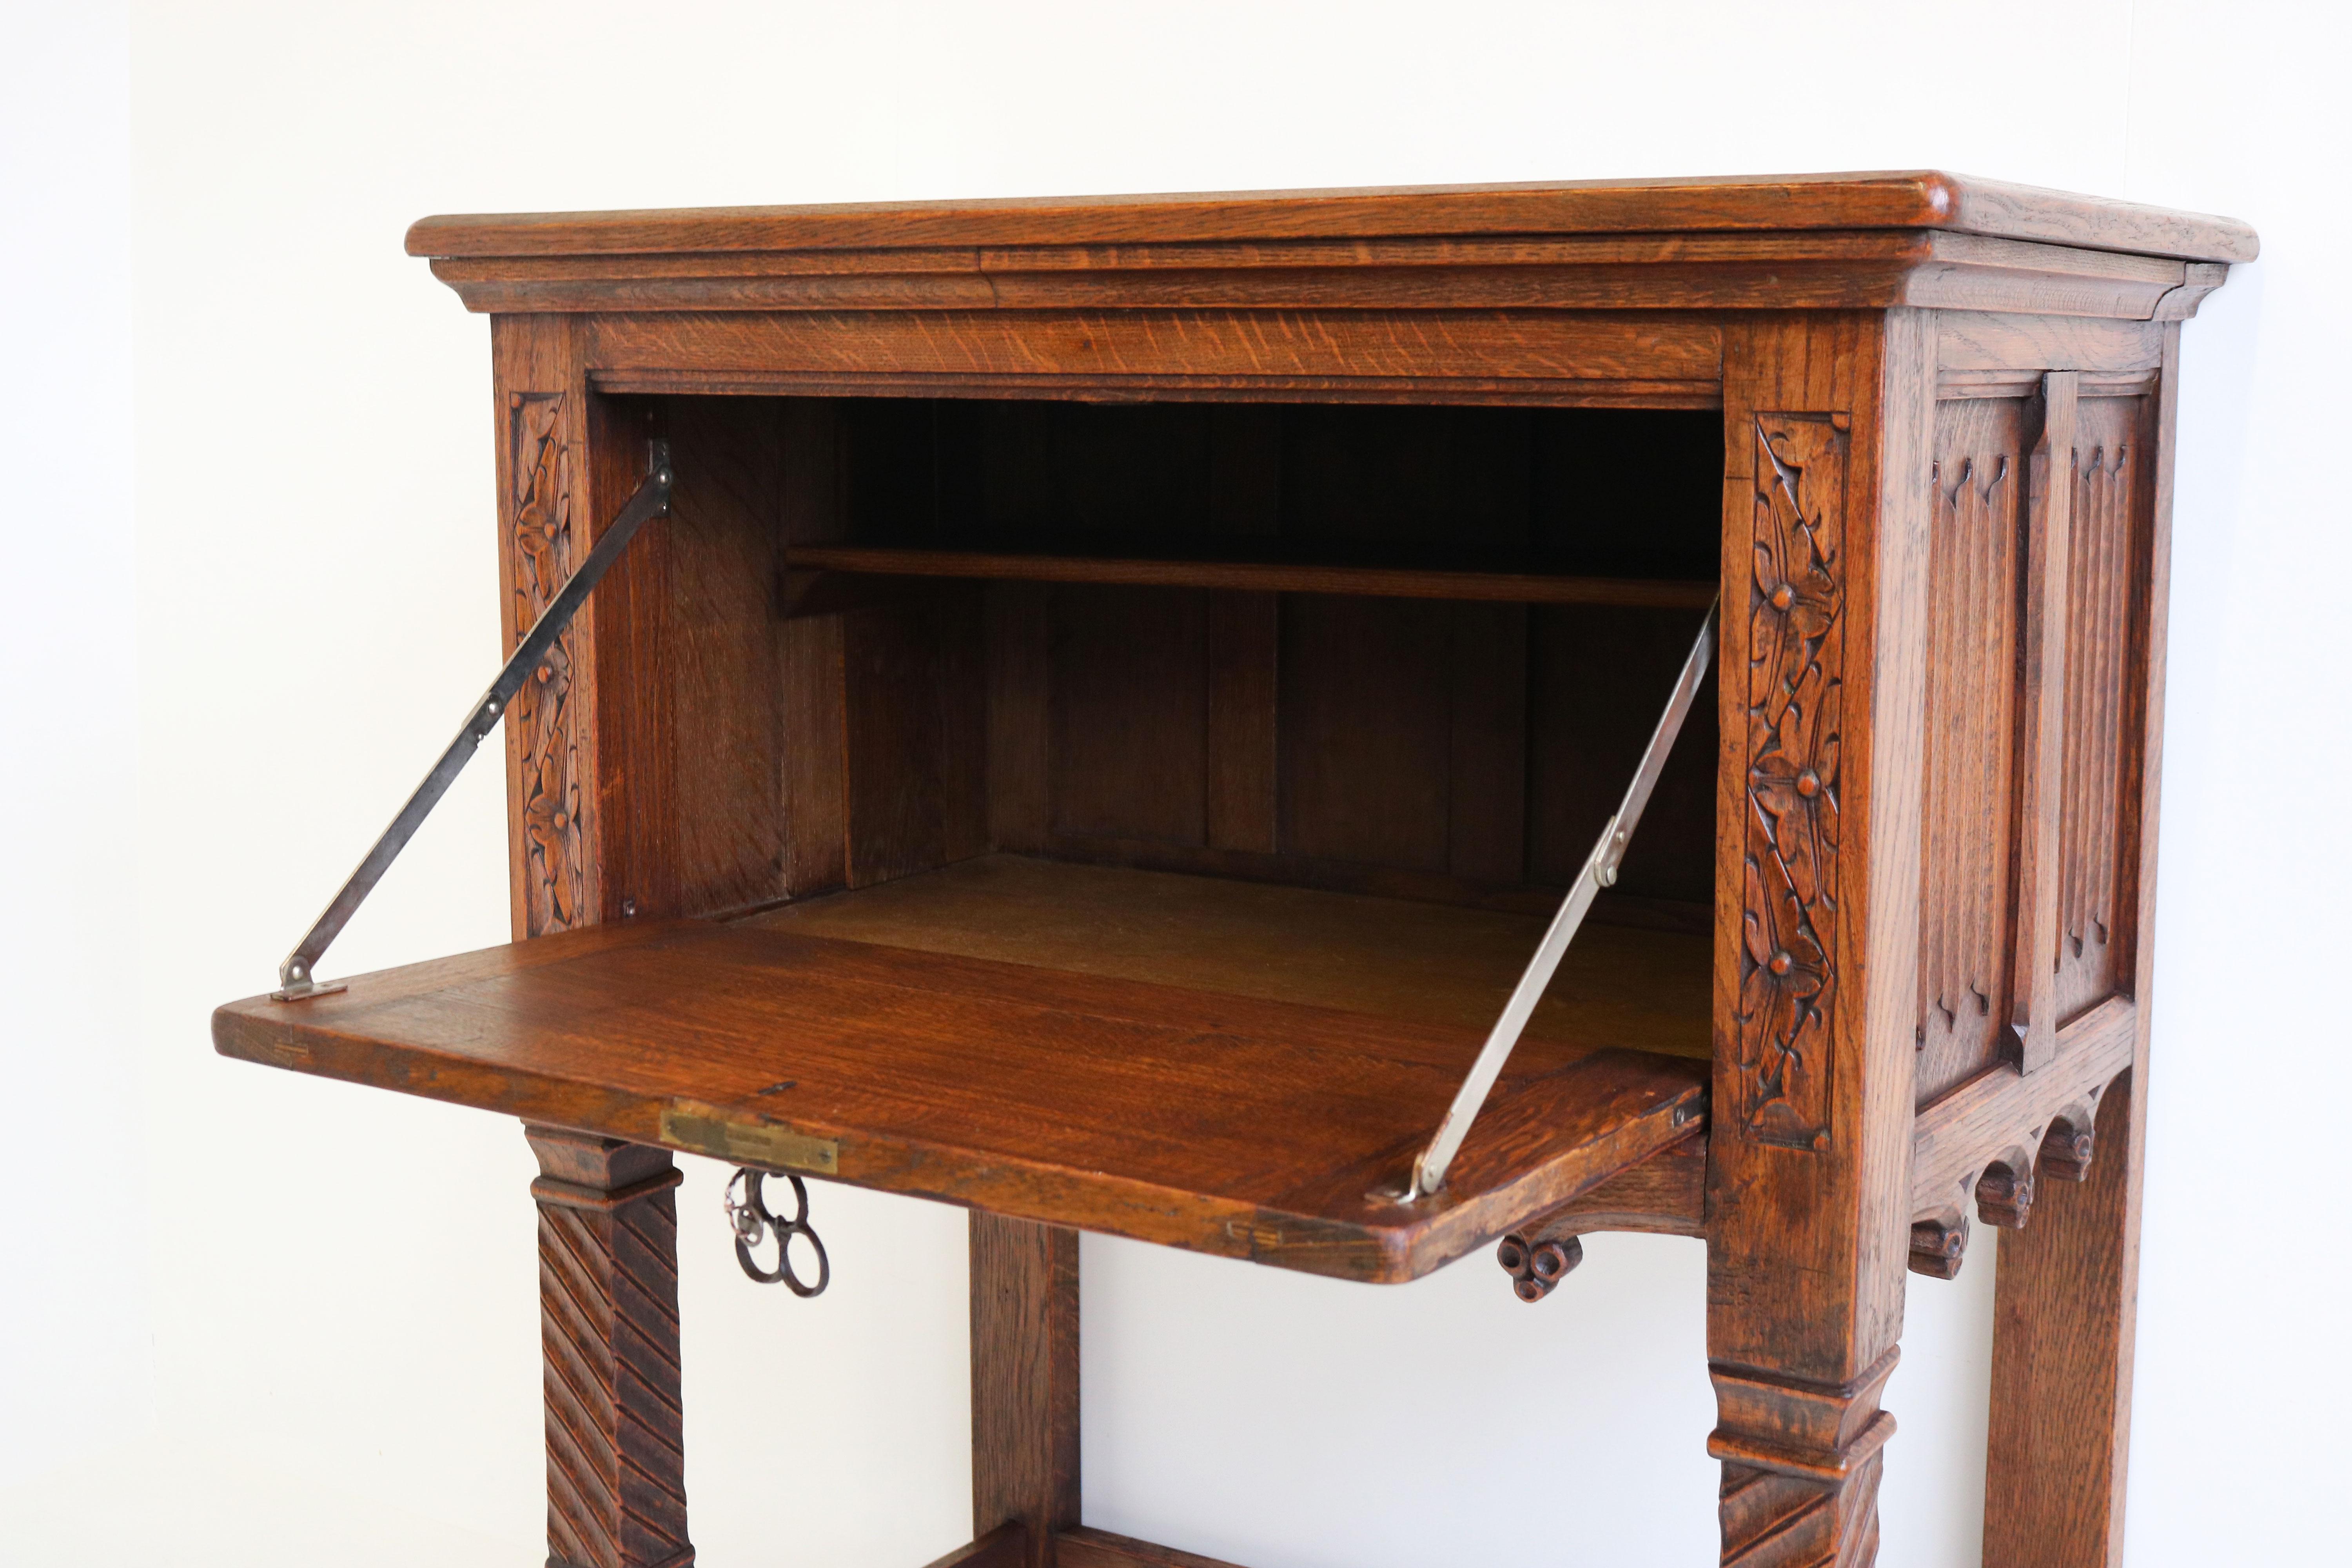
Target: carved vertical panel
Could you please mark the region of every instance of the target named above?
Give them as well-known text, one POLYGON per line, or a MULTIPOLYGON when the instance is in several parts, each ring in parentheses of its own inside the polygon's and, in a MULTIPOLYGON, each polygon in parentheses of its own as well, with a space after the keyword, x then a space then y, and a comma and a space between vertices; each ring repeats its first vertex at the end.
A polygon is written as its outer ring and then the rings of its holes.
POLYGON ((1923 852, 1922 914, 1916 1098, 1923 1105, 2000 1059, 2006 1042, 2007 973, 2013 946, 2010 879, 2015 820, 2017 670, 2027 406, 2021 399, 1969 399, 1938 405, 1933 479, 1923 852))
MULTIPOLYGON (((574 698, 579 632, 575 624, 520 691, 509 709, 509 745, 518 765, 517 799, 523 846, 520 896, 527 935, 567 930, 593 917, 588 907, 583 814, 586 781, 579 731, 583 720, 574 698)), ((508 614, 509 647, 517 646, 568 576, 589 542, 573 526, 578 458, 569 434, 565 393, 509 392, 508 395, 506 528, 511 601, 508 614)))
POLYGON ((1828 1147, 1832 1012, 1837 1003, 1839 797, 1845 585, 1842 542, 1848 433, 1829 416, 1765 414, 1757 416, 1746 730, 1743 942, 1739 963, 1738 1124, 1759 1142, 1811 1150, 1828 1147))
POLYGON ((2116 993, 2130 970, 2129 911, 2123 910, 2126 802, 2137 793, 2138 747, 2126 740, 2139 720, 2129 696, 2135 581, 2144 532, 2140 398, 2090 398, 2081 403, 2075 456, 2065 700, 2056 995, 2061 1021, 2116 993))

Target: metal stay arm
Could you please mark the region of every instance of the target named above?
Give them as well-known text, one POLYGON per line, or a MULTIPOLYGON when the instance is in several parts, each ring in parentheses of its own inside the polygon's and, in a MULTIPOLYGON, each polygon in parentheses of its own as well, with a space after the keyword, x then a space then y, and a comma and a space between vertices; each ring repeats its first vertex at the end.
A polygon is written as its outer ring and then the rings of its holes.
POLYGON ((1417 1158, 1402 1201, 1411 1202, 1438 1191, 1448 1169, 1600 889, 1614 885, 1619 867, 1667 757, 1701 687, 1713 653, 1718 599, 1708 613, 1619 808, 1607 823, 1442 1121, 1433 1139, 1417 1158))
POLYGON ((488 689, 472 706, 459 731, 306 934, 279 965, 280 988, 269 994, 275 1001, 293 1001, 344 990, 341 983, 319 984, 315 965, 443 796, 487 735, 495 728, 508 705, 643 523, 667 511, 673 478, 667 442, 655 441, 649 473, 602 534, 583 562, 556 593, 488 689))

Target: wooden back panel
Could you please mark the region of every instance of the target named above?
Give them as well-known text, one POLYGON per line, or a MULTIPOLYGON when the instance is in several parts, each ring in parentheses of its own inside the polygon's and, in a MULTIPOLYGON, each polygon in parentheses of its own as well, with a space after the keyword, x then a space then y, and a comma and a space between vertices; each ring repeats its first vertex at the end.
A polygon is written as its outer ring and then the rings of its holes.
MULTIPOLYGON (((845 745, 836 879, 794 886, 863 885, 996 847, 1065 858, 1541 910, 1573 874, 1629 774, 1696 626, 1688 612, 1015 583, 924 586, 848 614, 786 666, 820 661, 839 683, 845 745)), ((828 478, 783 483, 794 496, 820 496, 785 526, 792 542, 1136 555, 1206 555, 1684 577, 1712 575, 1718 442, 1712 415, 1621 411, 1075 404, 898 399, 791 403, 787 418, 821 429, 791 447, 828 478)), ((1712 854, 1712 714, 1701 714, 1679 752, 1623 879, 1616 914, 1703 926, 1712 854)))

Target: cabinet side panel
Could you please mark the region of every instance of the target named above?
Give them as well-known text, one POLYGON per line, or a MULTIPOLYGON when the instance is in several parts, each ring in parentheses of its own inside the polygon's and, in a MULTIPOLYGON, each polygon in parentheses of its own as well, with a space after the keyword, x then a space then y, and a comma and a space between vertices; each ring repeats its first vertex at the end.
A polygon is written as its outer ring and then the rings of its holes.
POLYGON ((2139 663, 2136 584, 2145 574, 2150 443, 2142 437, 2146 398, 2097 396, 2081 403, 2076 447, 2067 636, 2056 995, 2062 1023, 2126 987, 2132 963, 2130 887, 2126 834, 2136 826, 2127 805, 2137 794, 2141 758, 2132 672, 2139 663))
POLYGON ((2012 947, 2021 542, 2030 416, 2023 399, 1965 399, 1937 405, 1932 498, 1920 972, 1916 1095, 1923 1105, 2000 1059, 2007 1041, 2007 973, 2012 947))
POLYGON ((676 736, 671 784, 674 913, 708 914, 784 895, 782 622, 776 613, 782 423, 774 399, 665 399, 658 422, 671 443, 677 480, 669 520, 666 654, 661 671, 676 736))

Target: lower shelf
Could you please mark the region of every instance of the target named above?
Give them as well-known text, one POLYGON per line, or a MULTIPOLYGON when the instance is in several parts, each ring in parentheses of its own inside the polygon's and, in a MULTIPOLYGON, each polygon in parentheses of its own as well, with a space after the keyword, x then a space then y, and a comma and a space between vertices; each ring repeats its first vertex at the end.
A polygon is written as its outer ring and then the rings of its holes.
POLYGON ((288 1004, 250 997, 215 1013, 214 1039, 223 1054, 676 1149, 1313 1272, 1389 1282, 1415 1278, 1566 1202, 1689 1133, 1705 1108, 1707 963, 1704 939, 1652 931, 1588 928, 1457 1158, 1444 1193, 1409 1206, 1380 1199, 1431 1133, 1540 930, 1532 919, 1352 895, 996 858, 726 923, 682 920, 605 925, 352 979, 345 992, 288 1004))

